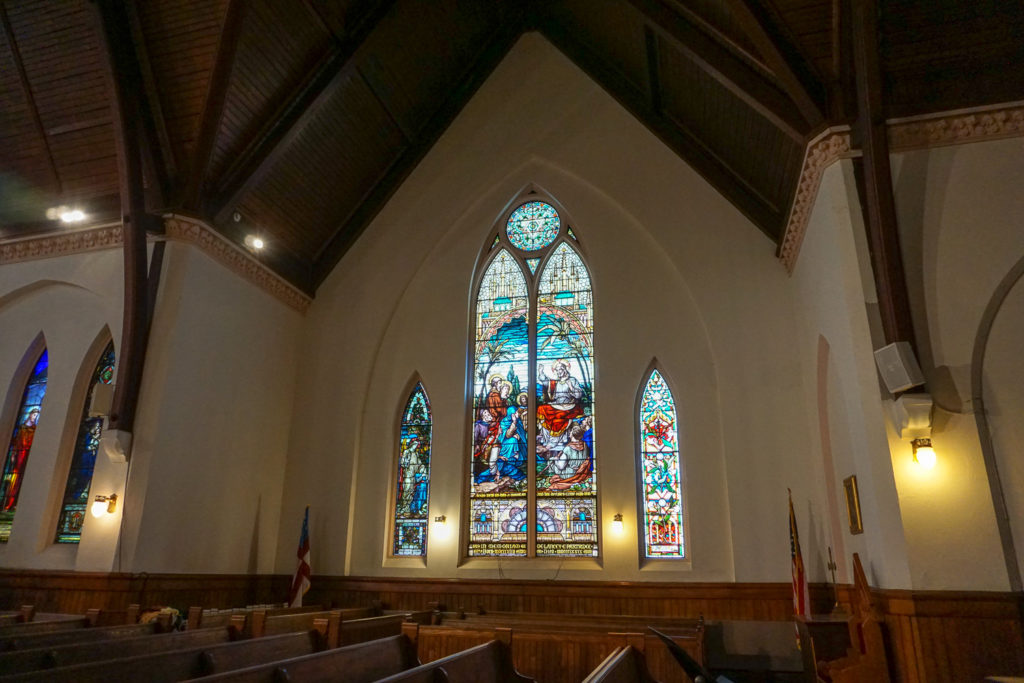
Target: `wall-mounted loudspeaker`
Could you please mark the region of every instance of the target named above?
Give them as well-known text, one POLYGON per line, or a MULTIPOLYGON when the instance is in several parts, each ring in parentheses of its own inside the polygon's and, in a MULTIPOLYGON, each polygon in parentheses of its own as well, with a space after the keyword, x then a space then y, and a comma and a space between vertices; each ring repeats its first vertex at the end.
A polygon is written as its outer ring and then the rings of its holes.
POLYGON ((924 384, 925 380, 909 343, 903 341, 890 344, 875 351, 874 356, 879 373, 889 392, 896 393, 920 385, 924 384))

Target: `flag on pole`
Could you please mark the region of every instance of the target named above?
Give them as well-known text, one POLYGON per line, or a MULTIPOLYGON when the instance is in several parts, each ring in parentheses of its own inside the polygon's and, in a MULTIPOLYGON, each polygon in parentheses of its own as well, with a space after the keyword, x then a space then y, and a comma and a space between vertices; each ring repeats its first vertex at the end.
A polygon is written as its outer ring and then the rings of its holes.
MULTIPOLYGON (((792 587, 794 610, 796 616, 810 616, 810 608, 809 589, 800 547, 797 525, 792 501, 791 492, 787 489, 789 493, 789 526, 791 546, 792 580, 792 587)), ((799 646, 799 629, 797 639, 799 646)))
POLYGON ((307 505, 305 512, 297 554, 298 564, 291 586, 289 598, 289 605, 293 607, 302 607, 302 596, 308 591, 311 585, 310 546, 308 528, 309 507, 307 505))

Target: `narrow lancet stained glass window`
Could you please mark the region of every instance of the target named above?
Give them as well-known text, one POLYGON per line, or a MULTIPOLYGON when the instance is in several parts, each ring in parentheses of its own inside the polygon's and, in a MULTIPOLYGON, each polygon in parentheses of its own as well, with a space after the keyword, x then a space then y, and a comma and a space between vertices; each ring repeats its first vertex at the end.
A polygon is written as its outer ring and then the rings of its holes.
POLYGON ((18 498, 23 481, 25 468, 34 438, 43 400, 46 392, 48 372, 48 354, 45 348, 33 368, 22 397, 6 458, 0 483, 0 542, 7 542, 10 535, 18 498))
POLYGON ((553 207, 547 203, 534 201, 524 204, 512 212, 507 224, 506 233, 513 246, 524 251, 534 251, 544 248, 553 242, 559 234, 560 221, 557 213, 553 207))
POLYGON ((564 241, 555 248, 540 277, 538 300, 537 357, 536 361, 537 393, 536 471, 537 475, 537 555, 594 556, 598 555, 596 512, 596 484, 594 466, 593 325, 593 301, 589 274, 579 255, 564 241))
POLYGON ((55 537, 55 543, 79 543, 88 502, 90 486, 94 470, 103 423, 103 416, 90 417, 89 408, 97 384, 109 385, 113 381, 115 357, 113 342, 107 344, 92 375, 79 428, 65 489, 55 537))
POLYGON ((528 417, 527 413, 529 370, 529 304, 527 282, 521 267, 507 250, 502 249, 488 265, 477 293, 473 361, 473 434, 471 458, 469 556, 525 556, 527 552, 527 507, 528 417))
POLYGON ((641 398, 639 414, 640 428, 640 452, 642 461, 643 513, 645 544, 645 556, 649 558, 681 558, 685 556, 681 475, 675 402, 670 389, 661 373, 655 369, 651 373, 641 398))
POLYGON ((425 556, 427 542, 432 421, 429 401, 422 384, 417 383, 410 395, 404 410, 401 424, 399 466, 395 500, 395 524, 393 532, 393 556, 425 556))

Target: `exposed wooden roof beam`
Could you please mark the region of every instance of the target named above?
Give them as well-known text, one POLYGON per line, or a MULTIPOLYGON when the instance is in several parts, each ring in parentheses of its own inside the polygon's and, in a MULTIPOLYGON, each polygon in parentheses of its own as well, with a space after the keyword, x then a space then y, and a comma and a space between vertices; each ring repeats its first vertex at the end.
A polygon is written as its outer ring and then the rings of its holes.
POLYGON ((216 195, 205 208, 218 224, 225 221, 243 195, 257 185, 322 103, 330 98, 355 66, 358 51, 367 38, 395 4, 395 0, 383 0, 376 4, 345 40, 334 44, 326 56, 322 59, 302 85, 292 94, 255 139, 240 155, 238 161, 227 171, 216 195))
POLYGON ((824 89, 819 78, 810 70, 809 63, 785 37, 758 0, 727 0, 727 4, 735 17, 759 51, 769 67, 797 106, 804 118, 813 129, 824 121, 824 89))
POLYGON ((648 26, 670 41, 678 49, 712 78, 800 144, 805 143, 810 127, 803 115, 786 94, 780 91, 756 70, 684 18, 664 5, 658 0, 629 0, 630 4, 642 13, 648 26))
POLYGON ((768 200, 758 193, 752 186, 693 133, 651 106, 649 96, 620 75, 618 71, 578 38, 575 32, 552 21, 542 21, 541 30, 548 39, 619 102, 664 143, 691 166, 760 229, 774 241, 779 239, 783 219, 782 212, 768 200))
MULTIPOLYGON (((149 287, 154 286, 147 271, 147 230, 155 221, 146 213, 142 165, 144 89, 131 34, 130 21, 125 6, 118 0, 96 0, 94 4, 97 30, 102 39, 102 50, 105 54, 118 159, 121 194, 124 264, 124 307, 121 344, 118 349, 117 379, 110 419, 110 428, 130 432, 133 428, 145 359, 151 318, 149 287)), ((158 265, 154 270, 154 278, 159 271, 158 265)))
POLYGON ((125 2, 135 54, 143 85, 145 115, 142 123, 146 128, 146 139, 148 151, 146 159, 149 173, 156 185, 159 195, 156 199, 157 209, 164 209, 171 198, 173 180, 177 174, 177 166, 162 110, 158 90, 149 59, 144 33, 138 15, 137 0, 130 0, 125 2))
POLYGON ((246 0, 230 0, 226 12, 221 32, 215 64, 207 92, 200 122, 200 128, 195 145, 191 167, 181 198, 181 204, 188 209, 198 210, 217 136, 229 87, 246 8, 250 2, 246 0))
POLYGON ((52 175, 55 193, 60 197, 63 193, 62 184, 44 127, 33 95, 28 77, 6 9, 0 1, 0 22, 2 22, 7 42, 16 68, 23 93, 35 127, 46 154, 48 165, 52 175))
POLYGON ((511 48, 522 33, 522 20, 508 21, 486 42, 474 63, 456 87, 449 90, 446 100, 392 163, 384 174, 320 251, 314 264, 314 284, 318 287, 330 273, 341 258, 444 132, 469 100, 511 48))

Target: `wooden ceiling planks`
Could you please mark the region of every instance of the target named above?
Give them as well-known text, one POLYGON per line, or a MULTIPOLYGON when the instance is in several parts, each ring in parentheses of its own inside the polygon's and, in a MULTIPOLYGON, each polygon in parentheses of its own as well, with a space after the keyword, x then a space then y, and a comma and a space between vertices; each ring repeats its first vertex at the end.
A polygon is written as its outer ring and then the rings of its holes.
POLYGON ((835 78, 833 47, 833 5, 836 0, 772 0, 772 4, 781 23, 790 38, 798 47, 801 54, 815 65, 817 74, 824 79, 835 78))
POLYGON ((405 139, 359 74, 351 74, 307 122, 262 181, 238 203, 242 215, 259 225, 282 225, 281 238, 291 251, 311 261, 347 215, 351 213, 365 194, 370 190, 405 145, 405 139))
POLYGON ((148 52, 149 62, 160 98, 160 103, 170 143, 175 156, 184 168, 192 157, 228 4, 227 0, 147 0, 137 4, 140 24, 148 52))
POLYGON ((215 177, 222 175, 230 163, 257 135, 261 126, 282 104, 326 51, 334 35, 327 32, 309 6, 301 0, 250 0, 245 12, 210 166, 207 173, 215 177))

